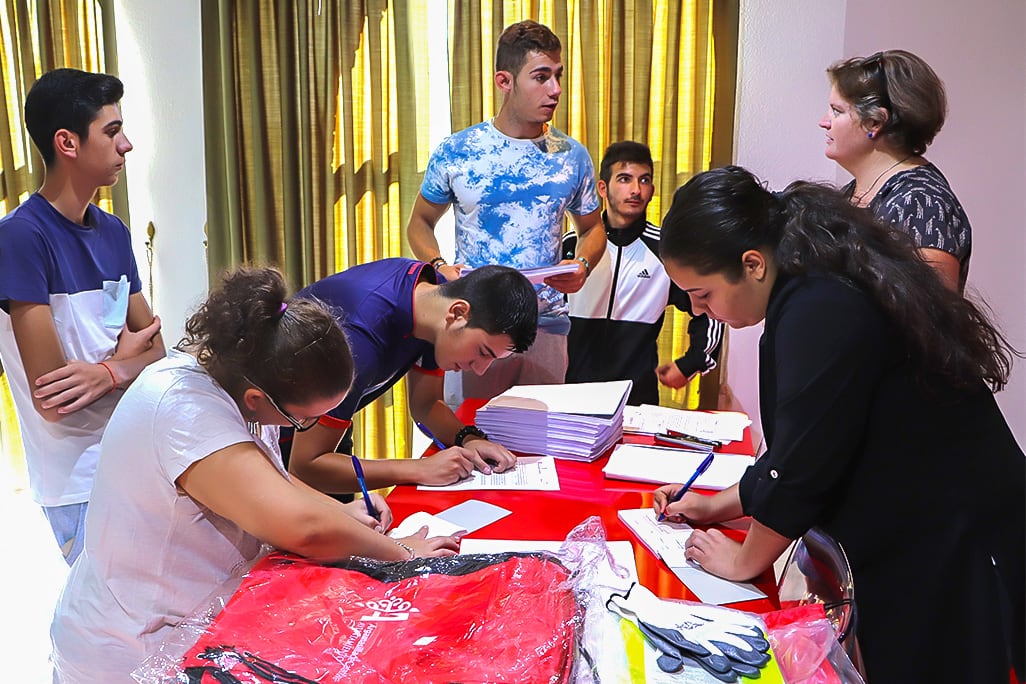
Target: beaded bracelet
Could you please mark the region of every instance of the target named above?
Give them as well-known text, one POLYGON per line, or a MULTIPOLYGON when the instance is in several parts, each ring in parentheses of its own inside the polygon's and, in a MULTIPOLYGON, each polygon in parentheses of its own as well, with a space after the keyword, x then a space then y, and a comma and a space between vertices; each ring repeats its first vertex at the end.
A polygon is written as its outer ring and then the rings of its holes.
POLYGON ((466 425, 457 432, 454 438, 454 442, 455 446, 462 447, 466 437, 470 435, 474 435, 480 438, 488 440, 488 437, 486 433, 475 425, 466 425))
POLYGON ((409 555, 409 559, 414 559, 416 556, 414 549, 410 546, 402 542, 395 540, 393 540, 395 544, 407 551, 409 555))
POLYGON ((447 265, 446 259, 440 256, 439 256, 429 261, 429 265, 436 270, 442 266, 447 265))

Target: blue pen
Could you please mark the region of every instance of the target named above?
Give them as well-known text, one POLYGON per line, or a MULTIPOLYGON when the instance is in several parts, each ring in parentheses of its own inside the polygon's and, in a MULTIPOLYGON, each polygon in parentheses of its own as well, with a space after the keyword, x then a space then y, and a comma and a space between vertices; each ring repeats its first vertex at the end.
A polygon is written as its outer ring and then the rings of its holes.
POLYGON ((444 443, 434 436, 426 426, 419 422, 415 422, 416 427, 426 436, 441 450, 448 448, 444 443))
POLYGON ((359 459, 355 455, 351 455, 352 460, 355 473, 361 490, 368 514, 376 520, 380 521, 380 514, 373 505, 366 485, 365 476, 359 459))
MULTIPOLYGON (((671 504, 680 501, 684 495, 690 488, 700 475, 706 471, 712 463, 714 458, 714 453, 710 452, 706 458, 701 462, 693 474, 677 493, 667 502, 667 507, 671 504)), ((664 512, 659 514, 657 521, 660 522, 665 518, 665 507, 664 512)))

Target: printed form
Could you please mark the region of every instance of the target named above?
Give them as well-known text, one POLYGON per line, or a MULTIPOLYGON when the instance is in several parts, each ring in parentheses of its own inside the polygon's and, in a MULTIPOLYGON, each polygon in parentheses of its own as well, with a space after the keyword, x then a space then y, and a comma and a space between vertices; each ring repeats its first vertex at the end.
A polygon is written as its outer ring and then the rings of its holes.
POLYGON ((452 485, 438 486, 420 485, 417 490, 447 491, 498 490, 545 491, 558 491, 560 487, 554 458, 550 456, 532 456, 528 457, 518 457, 515 467, 507 472, 486 474, 474 470, 471 476, 452 485))

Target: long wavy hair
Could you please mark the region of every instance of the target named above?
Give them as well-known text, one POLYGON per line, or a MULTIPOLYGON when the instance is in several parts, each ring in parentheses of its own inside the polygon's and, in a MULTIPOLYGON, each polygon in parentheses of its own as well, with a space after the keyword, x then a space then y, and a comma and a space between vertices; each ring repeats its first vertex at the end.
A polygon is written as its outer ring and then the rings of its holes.
POLYGON ((272 268, 243 267, 225 275, 221 284, 189 319, 185 327, 185 336, 175 348, 194 354, 200 363, 233 397, 248 384, 243 376, 258 385, 281 403, 300 404, 344 393, 351 387, 354 374, 354 363, 348 342, 331 312, 323 303, 312 299, 288 298, 286 284, 280 272, 272 268))
POLYGON ((732 283, 742 278, 742 253, 756 248, 772 253, 779 271, 785 274, 827 273, 840 277, 867 292, 893 324, 921 379, 937 378, 946 386, 970 388, 982 380, 995 392, 1005 386, 1014 356, 1020 355, 990 321, 987 311, 965 298, 953 295, 942 283, 934 270, 920 257, 910 236, 879 223, 869 212, 853 206, 831 186, 803 181, 793 182, 782 193, 771 193, 749 171, 733 165, 700 173, 678 189, 662 225, 660 251, 662 258, 694 269, 702 274, 720 273, 732 283))

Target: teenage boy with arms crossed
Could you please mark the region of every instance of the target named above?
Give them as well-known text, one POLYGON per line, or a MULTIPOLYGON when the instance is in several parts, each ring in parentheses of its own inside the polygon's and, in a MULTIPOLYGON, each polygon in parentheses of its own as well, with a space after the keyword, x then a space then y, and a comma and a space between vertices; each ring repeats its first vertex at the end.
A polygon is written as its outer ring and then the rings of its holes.
POLYGON ((564 217, 568 212, 580 237, 575 257, 561 262, 578 266, 574 272, 546 278, 544 286, 538 286, 539 312, 539 337, 528 353, 497 362, 485 376, 462 373, 461 389, 446 398, 454 405, 469 397, 490 398, 514 385, 563 383, 566 367, 566 336, 570 328, 564 294, 578 291, 603 254, 603 235, 594 184, 593 163, 584 147, 549 124, 562 92, 561 42, 547 27, 532 21, 524 21, 505 28, 497 43, 495 83, 502 94, 502 105, 496 117, 450 136, 433 152, 406 231, 414 255, 432 264, 448 280, 459 278, 460 268, 499 264, 522 269, 553 265, 560 261, 560 239, 564 217), (448 266, 442 258, 433 229, 451 205, 455 211, 457 264, 448 266))
POLYGON ((116 183, 132 145, 123 132, 119 103, 124 87, 116 77, 60 68, 42 75, 28 93, 25 104, 26 127, 46 166, 45 179, 40 189, 0 221, 0 354, 9 377, 23 439, 33 497, 43 508, 68 564, 81 552, 84 520, 102 433, 121 392, 145 366, 165 355, 159 322, 145 301, 127 227, 121 220, 90 203, 98 188, 116 183))
MULTIPOLYGON (((598 192, 607 206, 602 215, 607 241, 605 258, 600 260, 592 275, 578 292, 569 296, 571 329, 568 341, 569 363, 566 382, 589 382, 626 379, 633 381, 629 404, 659 404, 659 382, 671 388, 682 388, 697 373, 705 373, 715 368, 723 334, 723 324, 704 315, 692 315, 690 297, 671 282, 658 256, 660 229, 646 220, 646 210, 654 195, 652 155, 647 145, 632 141, 621 141, 608 146, 600 165, 598 192), (668 304, 692 316, 688 326, 689 350, 679 359, 659 365, 657 342, 668 304)), ((564 236, 564 255, 573 253, 577 239, 572 232, 564 236)))
POLYGON ((444 282, 429 265, 408 259, 392 258, 359 265, 323 279, 298 293, 297 297, 313 297, 329 305, 349 341, 355 364, 355 379, 343 402, 308 426, 295 424, 289 456, 289 470, 309 485, 328 493, 345 493, 359 490, 352 463, 351 427, 353 415, 406 376, 411 416, 449 448, 422 459, 372 459, 361 462, 370 489, 400 484, 446 485, 456 482, 477 469, 485 473, 506 471, 515 465, 515 456, 501 445, 488 440, 483 431, 463 424, 443 401, 443 370, 461 370, 482 375, 496 360, 523 353, 534 342, 537 326, 537 298, 527 278, 512 268, 493 266, 477 269, 454 281, 444 282))

